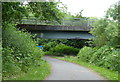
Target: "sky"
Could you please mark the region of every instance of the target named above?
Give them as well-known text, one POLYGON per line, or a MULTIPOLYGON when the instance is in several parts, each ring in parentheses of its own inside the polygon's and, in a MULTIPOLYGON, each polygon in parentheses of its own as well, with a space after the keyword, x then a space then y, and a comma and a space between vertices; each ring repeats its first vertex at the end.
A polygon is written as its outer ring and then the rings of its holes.
POLYGON ((90 17, 96 17, 100 18, 104 17, 105 13, 105 10, 106 12, 108 8, 113 4, 119 1, 120 0, 61 0, 59 1, 66 5, 68 9, 66 10, 69 12, 73 15, 76 15, 74 14, 79 13, 83 8, 83 16, 90 17))

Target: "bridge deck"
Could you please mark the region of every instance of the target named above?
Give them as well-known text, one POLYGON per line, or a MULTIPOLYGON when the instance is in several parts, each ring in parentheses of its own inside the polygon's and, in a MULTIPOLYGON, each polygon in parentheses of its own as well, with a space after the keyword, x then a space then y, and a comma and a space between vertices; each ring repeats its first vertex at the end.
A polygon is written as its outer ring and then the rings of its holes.
POLYGON ((70 26, 56 25, 40 25, 26 24, 18 24, 17 27, 19 27, 23 29, 32 30, 45 30, 58 31, 89 31, 94 27, 87 26, 89 27, 79 26, 70 26))

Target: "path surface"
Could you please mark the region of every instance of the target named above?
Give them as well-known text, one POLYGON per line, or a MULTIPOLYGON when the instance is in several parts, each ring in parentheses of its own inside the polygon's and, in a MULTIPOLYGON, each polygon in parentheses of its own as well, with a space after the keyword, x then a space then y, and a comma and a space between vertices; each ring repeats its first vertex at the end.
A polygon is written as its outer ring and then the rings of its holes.
POLYGON ((106 80, 104 78, 100 76, 96 73, 86 68, 76 64, 71 63, 56 59, 46 56, 43 58, 48 61, 51 65, 51 75, 45 79, 48 80, 106 80))

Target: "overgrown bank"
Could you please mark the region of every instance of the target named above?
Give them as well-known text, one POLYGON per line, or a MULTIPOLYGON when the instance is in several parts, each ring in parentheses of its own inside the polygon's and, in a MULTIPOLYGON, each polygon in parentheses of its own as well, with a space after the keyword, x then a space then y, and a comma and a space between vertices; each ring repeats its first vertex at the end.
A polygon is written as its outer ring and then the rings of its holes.
POLYGON ((82 48, 78 54, 78 56, 77 56, 79 60, 81 60, 85 62, 87 62, 94 65, 101 67, 103 67, 110 70, 117 71, 119 70, 119 61, 118 54, 120 53, 120 49, 117 49, 113 47, 109 46, 102 46, 104 47, 96 48, 86 47, 82 48))
MULTIPOLYGON (((25 4, 21 2, 3 2, 2 5, 2 78, 3 80, 8 79, 6 80, 12 79, 29 80, 43 80, 50 72, 50 68, 49 66, 42 58, 44 54, 42 50, 41 50, 37 47, 38 45, 32 35, 27 32, 16 28, 17 23, 18 24, 21 24, 21 20, 24 18, 29 19, 32 15, 32 17, 37 18, 42 22, 47 21, 56 21, 59 23, 61 23, 61 21, 65 14, 64 9, 62 10, 60 10, 57 5, 62 3, 52 2, 29 2, 26 4, 25 4), (21 76, 21 75, 25 75, 26 77, 21 76)), ((31 23, 30 21, 29 23, 31 23)))
POLYGON ((16 76, 18 76, 21 74, 19 73, 24 74, 26 75, 26 78, 24 78, 21 80, 28 79, 28 80, 31 79, 31 80, 34 79, 35 81, 35 78, 39 80, 40 79, 42 80, 43 79, 48 75, 50 71, 49 69, 50 69, 49 65, 45 62, 43 61, 42 56, 44 55, 42 50, 40 50, 37 46, 36 40, 35 42, 31 37, 29 33, 18 30, 14 27, 14 25, 9 24, 5 26, 8 26, 4 28, 3 29, 3 51, 2 49, 3 53, 2 52, 3 67, 2 65, 3 70, 2 75, 3 79, 9 79, 14 78, 15 75, 15 78, 19 78, 16 76), (43 74, 43 76, 39 77, 39 78, 34 75, 38 74, 34 72, 36 71, 40 74, 44 73, 43 74), (27 76, 30 72, 31 70, 31 74, 33 77, 34 78, 30 78, 29 74, 27 79, 27 76), (35 69, 36 68, 38 69, 35 69), (45 71, 47 72, 44 72, 45 71))
POLYGON ((50 66, 47 62, 43 60, 44 61, 40 61, 41 63, 41 65, 39 66, 31 66, 27 72, 26 73, 22 71, 20 71, 20 73, 16 75, 13 75, 9 77, 6 77, 3 79, 8 80, 44 80, 50 73, 50 66))

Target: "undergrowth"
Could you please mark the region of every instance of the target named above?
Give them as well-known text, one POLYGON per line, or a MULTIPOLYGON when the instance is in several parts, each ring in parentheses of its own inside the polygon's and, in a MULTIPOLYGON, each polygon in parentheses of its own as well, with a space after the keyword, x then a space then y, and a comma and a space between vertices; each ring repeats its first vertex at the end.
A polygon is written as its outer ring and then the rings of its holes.
POLYGON ((44 80, 50 73, 50 66, 47 62, 43 60, 40 65, 40 66, 35 67, 37 66, 31 66, 28 71, 27 73, 21 71, 19 74, 10 76, 11 77, 6 77, 3 79, 8 80, 44 80))
POLYGON ((75 47, 68 46, 64 44, 59 44, 57 45, 49 50, 50 51, 48 51, 44 54, 53 55, 59 56, 68 55, 74 55, 78 53, 79 51, 79 49, 77 48, 73 48, 75 47))

